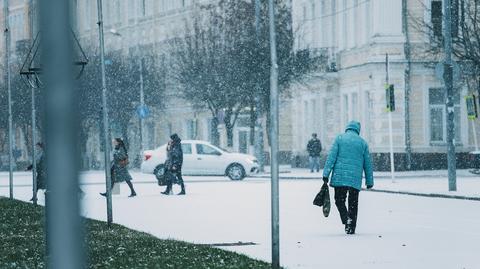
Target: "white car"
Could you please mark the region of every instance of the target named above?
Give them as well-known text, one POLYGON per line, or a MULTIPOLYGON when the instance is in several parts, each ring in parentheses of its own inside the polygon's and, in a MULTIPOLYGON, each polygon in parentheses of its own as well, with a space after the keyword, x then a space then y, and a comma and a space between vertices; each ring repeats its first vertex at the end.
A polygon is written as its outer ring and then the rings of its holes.
MULTIPOLYGON (((254 156, 237 153, 231 153, 225 150, 219 148, 205 141, 191 140, 182 140, 183 159, 182 174, 187 175, 226 175, 232 180, 241 180, 250 175, 258 172, 259 168, 257 160, 254 156)), ((166 144, 156 149, 144 151, 144 159, 141 165, 141 172, 146 173, 158 175, 157 173, 163 174, 163 167, 166 160, 166 144)))

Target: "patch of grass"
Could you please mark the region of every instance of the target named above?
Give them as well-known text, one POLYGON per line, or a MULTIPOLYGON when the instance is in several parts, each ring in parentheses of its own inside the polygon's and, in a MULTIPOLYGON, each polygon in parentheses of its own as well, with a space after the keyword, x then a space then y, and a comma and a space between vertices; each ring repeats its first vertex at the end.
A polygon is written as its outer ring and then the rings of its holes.
MULTIPOLYGON (((270 264, 260 261, 254 260, 246 256, 206 246, 201 246, 188 243, 170 240, 162 240, 145 233, 135 231, 119 225, 114 225, 110 228, 103 222, 85 219, 86 237, 86 251, 88 258, 88 268, 144 268, 215 269, 219 268, 233 269, 256 268, 254 269, 270 268, 270 264)), ((0 268, 45 268, 44 223, 44 208, 27 203, 19 201, 0 198, 0 240, 1 244, 0 257, 0 268)))

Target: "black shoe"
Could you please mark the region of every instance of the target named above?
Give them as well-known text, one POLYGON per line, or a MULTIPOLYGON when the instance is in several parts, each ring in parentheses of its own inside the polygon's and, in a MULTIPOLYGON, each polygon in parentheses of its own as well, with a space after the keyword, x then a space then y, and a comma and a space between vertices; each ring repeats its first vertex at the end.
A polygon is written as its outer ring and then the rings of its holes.
POLYGON ((185 195, 186 194, 185 190, 181 190, 181 192, 176 195, 185 195))
POLYGON ((32 201, 33 202, 34 201, 34 197, 33 197, 28 201, 32 201))
POLYGON ((163 191, 165 192, 161 192, 161 194, 166 195, 170 195, 170 191, 163 191))
POLYGON ((137 195, 134 191, 134 193, 130 193, 132 194, 127 197, 135 197, 137 195))
POLYGON ((104 193, 100 193, 100 195, 106 197, 107 195, 107 193, 105 191, 104 193))
POLYGON ((345 230, 346 234, 353 235, 351 234, 355 234, 355 229, 352 224, 353 223, 352 219, 349 218, 347 221, 347 224, 345 226, 345 230))

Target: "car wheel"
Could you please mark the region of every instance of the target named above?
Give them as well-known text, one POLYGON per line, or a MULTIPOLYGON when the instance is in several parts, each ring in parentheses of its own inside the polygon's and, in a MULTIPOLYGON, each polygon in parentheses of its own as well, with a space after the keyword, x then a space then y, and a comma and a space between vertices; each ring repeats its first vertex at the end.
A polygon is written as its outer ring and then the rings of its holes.
POLYGON ((160 165, 159 165, 155 168, 154 172, 153 172, 157 179, 163 178, 165 172, 165 168, 163 164, 160 165))
POLYGON ((232 180, 241 180, 245 178, 245 171, 242 165, 238 164, 232 164, 227 168, 226 175, 232 180))

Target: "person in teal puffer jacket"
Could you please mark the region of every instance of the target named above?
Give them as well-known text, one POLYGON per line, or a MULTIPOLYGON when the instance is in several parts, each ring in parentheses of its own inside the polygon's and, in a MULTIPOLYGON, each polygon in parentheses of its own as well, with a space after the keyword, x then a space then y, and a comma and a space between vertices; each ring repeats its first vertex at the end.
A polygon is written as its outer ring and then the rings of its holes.
POLYGON ((361 189, 363 172, 365 174, 367 190, 372 188, 374 184, 372 164, 367 142, 360 136, 361 124, 356 121, 351 121, 347 126, 344 134, 337 136, 331 149, 324 167, 323 176, 324 182, 328 183, 330 175, 331 174, 330 186, 335 189, 335 202, 340 214, 342 222, 345 226, 345 233, 354 235, 356 226, 358 209, 358 196, 361 189), (345 205, 348 196, 348 209, 345 205))

